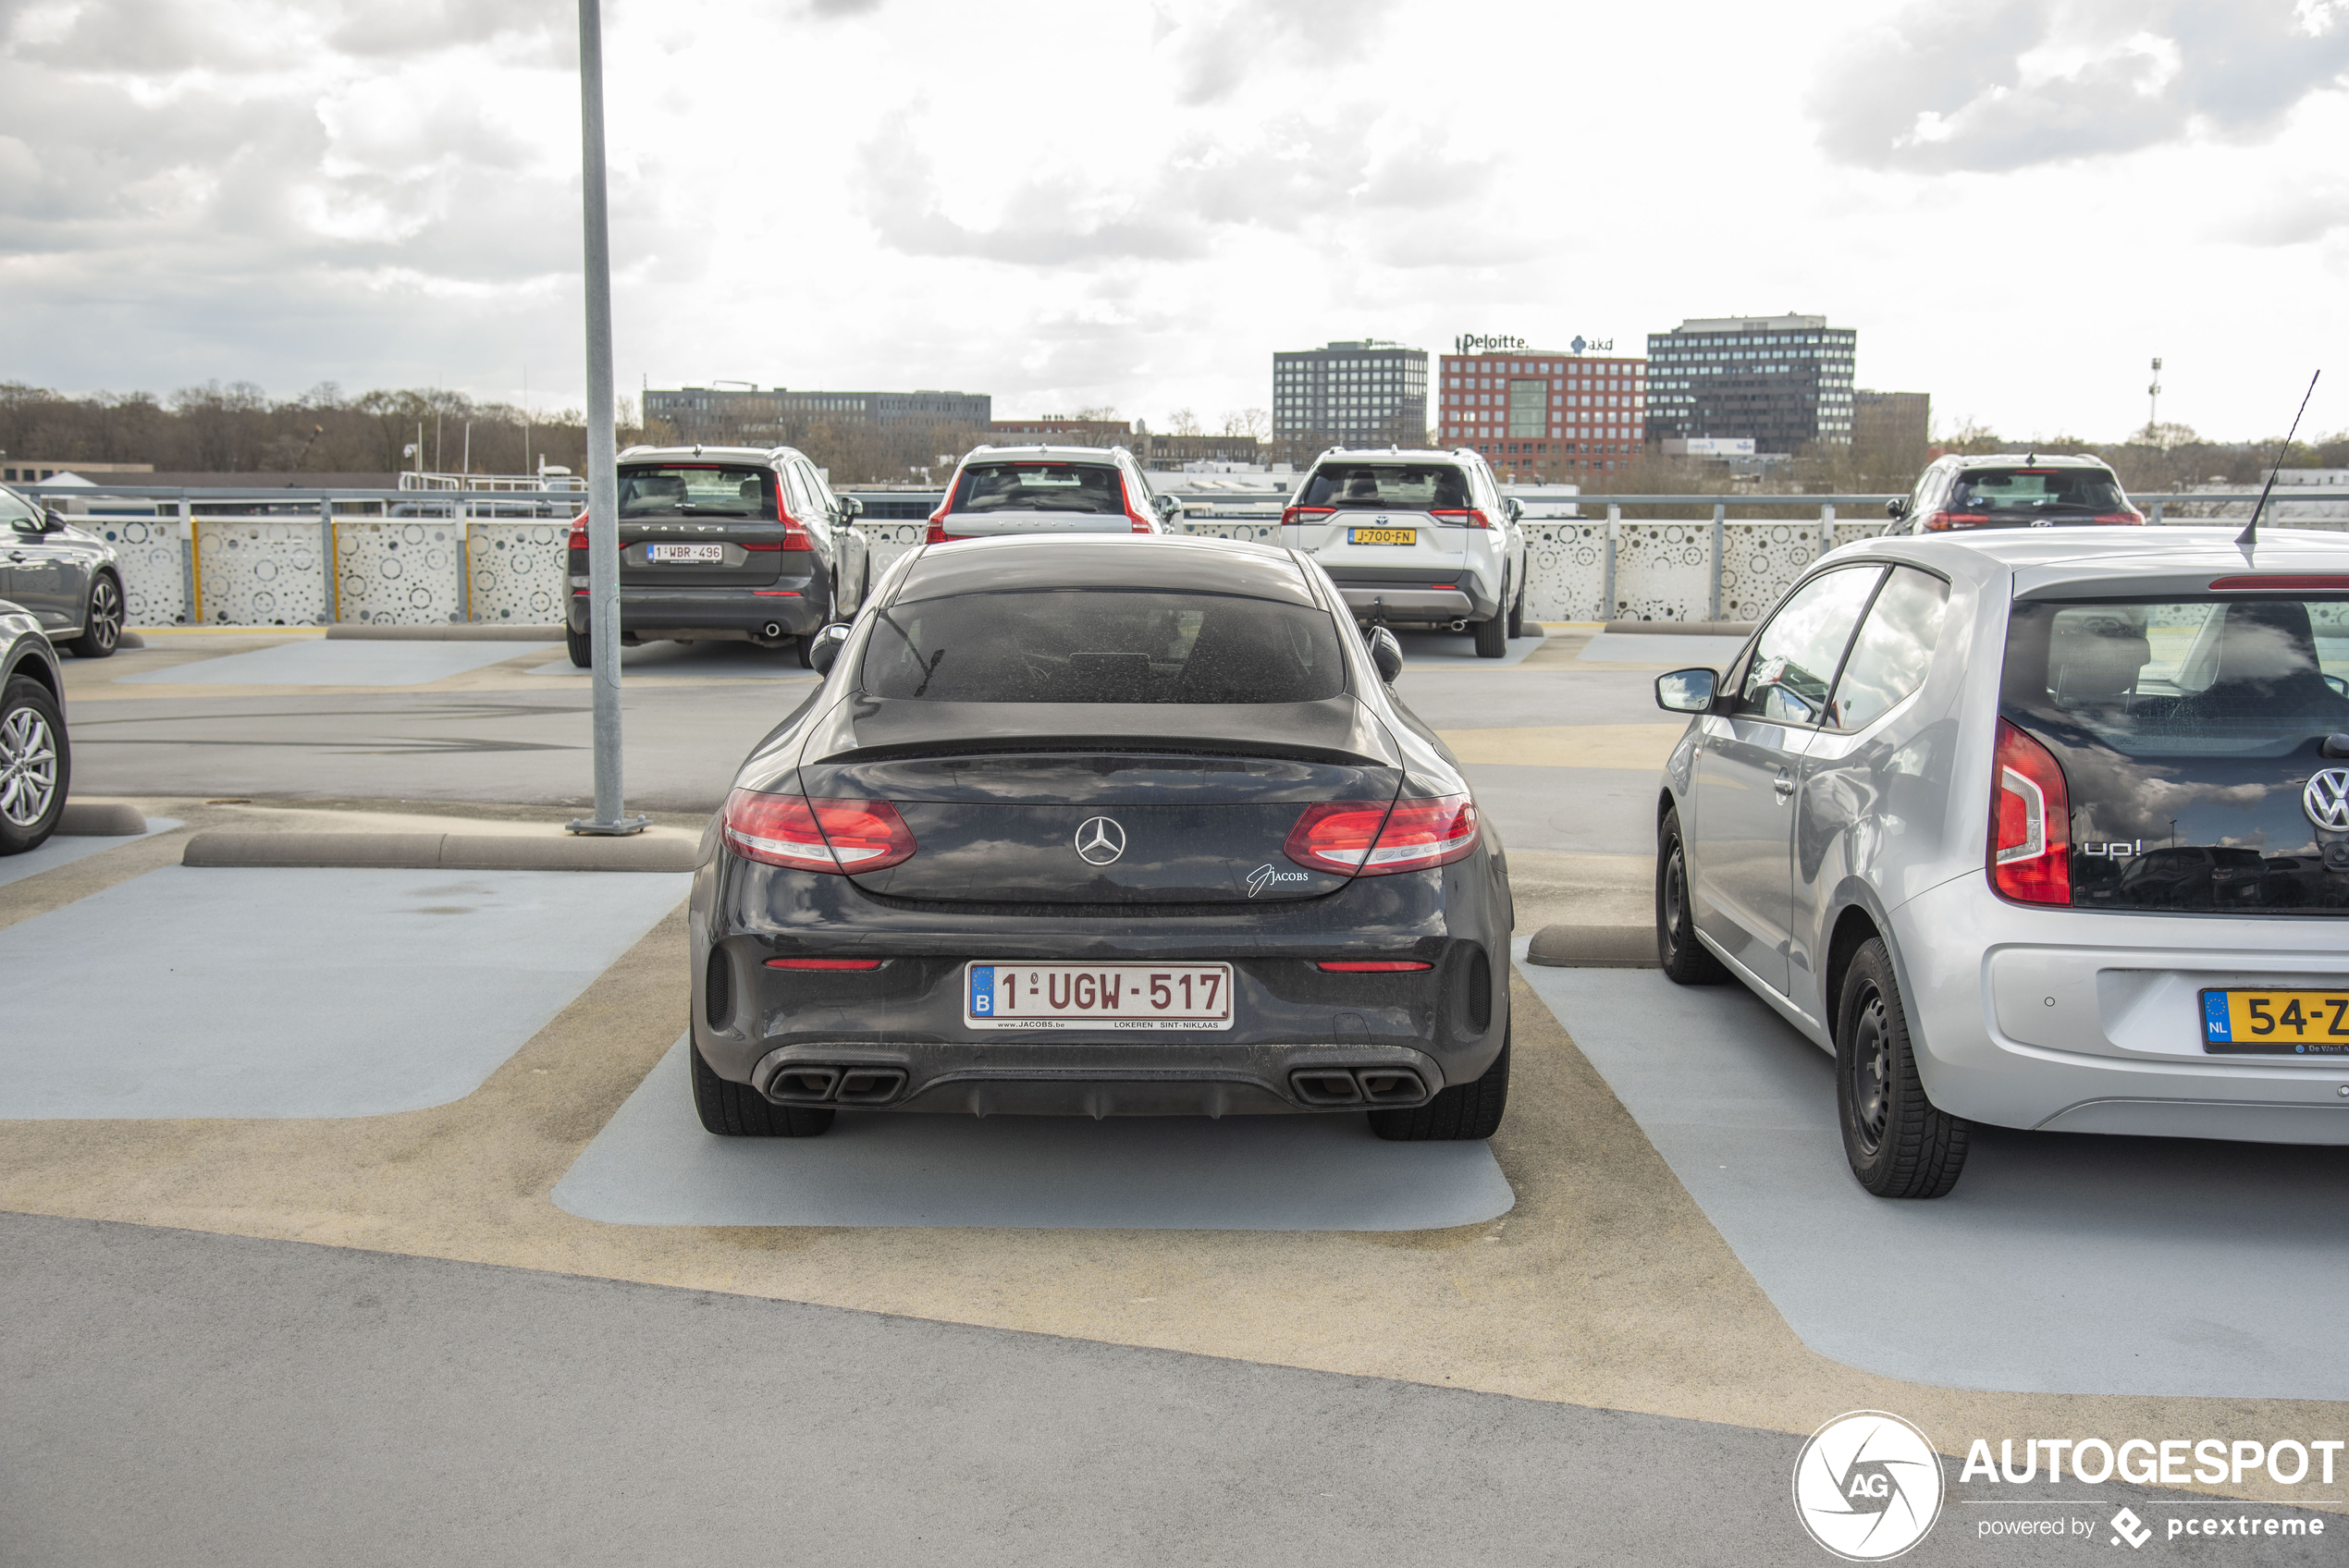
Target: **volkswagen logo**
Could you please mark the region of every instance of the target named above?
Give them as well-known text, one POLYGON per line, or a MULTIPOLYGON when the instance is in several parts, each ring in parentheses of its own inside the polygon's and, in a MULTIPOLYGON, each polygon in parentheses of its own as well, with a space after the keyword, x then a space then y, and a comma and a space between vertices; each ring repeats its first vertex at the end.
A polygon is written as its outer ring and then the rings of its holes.
POLYGON ((1075 835, 1074 844, 1077 853, 1088 863, 1094 865, 1105 865, 1119 860, 1126 847, 1126 834, 1119 823, 1105 816, 1096 816, 1082 823, 1075 835))
POLYGON ((2316 772, 2309 779, 2303 791, 2303 804, 2306 815, 2319 828, 2349 832, 2349 769, 2329 768, 2316 772))

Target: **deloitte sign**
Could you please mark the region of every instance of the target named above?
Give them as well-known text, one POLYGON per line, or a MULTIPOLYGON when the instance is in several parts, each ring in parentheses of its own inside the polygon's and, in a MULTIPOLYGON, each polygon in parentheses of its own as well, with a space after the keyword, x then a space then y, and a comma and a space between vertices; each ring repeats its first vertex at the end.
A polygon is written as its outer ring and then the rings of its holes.
MULTIPOLYGON (((1454 352, 1464 355, 1490 352, 1527 352, 1531 348, 1525 339, 1515 336, 1466 334, 1456 337, 1454 352)), ((1614 348, 1613 339, 1592 339, 1577 335, 1568 346, 1572 354, 1610 353, 1614 348)))

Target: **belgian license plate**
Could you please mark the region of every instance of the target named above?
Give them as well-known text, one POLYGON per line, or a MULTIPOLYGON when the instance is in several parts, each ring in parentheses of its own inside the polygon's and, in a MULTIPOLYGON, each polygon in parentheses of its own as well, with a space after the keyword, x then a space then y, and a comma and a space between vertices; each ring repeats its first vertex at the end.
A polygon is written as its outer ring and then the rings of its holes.
POLYGON ((975 1029, 1228 1030, 1232 1023, 1232 968, 1226 963, 1161 965, 973 962, 965 971, 965 1024, 975 1029))
POLYGON ((653 562, 719 564, 724 561, 724 545, 718 544, 651 544, 647 549, 648 559, 653 562))
POLYGON ((2200 992, 2205 1051, 2208 1054, 2307 1055, 2349 1056, 2349 986, 2339 990, 2287 988, 2211 988, 2200 992))
POLYGON ((1350 543, 1359 545, 1396 545, 1409 546, 1416 543, 1416 530, 1409 528, 1388 528, 1355 527, 1350 530, 1350 543))

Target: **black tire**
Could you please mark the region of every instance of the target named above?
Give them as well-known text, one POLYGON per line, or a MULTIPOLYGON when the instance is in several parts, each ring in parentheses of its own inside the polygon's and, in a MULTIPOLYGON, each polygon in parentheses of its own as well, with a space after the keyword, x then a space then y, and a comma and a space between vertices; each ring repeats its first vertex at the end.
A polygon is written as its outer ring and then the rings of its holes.
POLYGON ((1881 939, 1872 938, 1856 952, 1845 973, 1838 1013, 1836 1069, 1839 1121, 1846 1154, 1854 1176, 1870 1194, 1885 1198, 1938 1198, 1951 1190, 1961 1174, 1969 1147, 1971 1124, 1931 1105, 1917 1073, 1904 1006, 1889 955, 1881 939))
POLYGON ((53 694, 38 681, 21 676, 8 680, 0 694, 0 855, 20 853, 39 847, 54 832, 68 793, 70 779, 70 749, 60 709, 53 694))
POLYGON ((571 661, 577 668, 593 668, 592 638, 590 633, 574 631, 566 626, 565 638, 571 661))
POLYGON ((1480 658, 1494 659, 1505 657, 1507 652, 1507 635, 1506 612, 1472 624, 1475 655, 1480 658))
POLYGON ((1511 601, 1507 622, 1507 636, 1514 641, 1524 636, 1524 589, 1520 584, 1511 601))
POLYGON ((1685 845, 1676 809, 1667 810, 1659 829, 1655 892, 1655 921, 1659 966, 1669 979, 1685 986, 1721 984, 1730 977, 1727 969, 1696 937, 1688 884, 1685 845))
POLYGON ((67 650, 80 658, 99 659, 110 656, 119 645, 124 621, 124 596, 119 583, 110 573, 101 572, 94 577, 86 606, 81 635, 67 643, 67 650))
POLYGON ((1507 1024, 1502 1049, 1487 1071, 1473 1083, 1447 1087, 1438 1092, 1428 1103, 1416 1109, 1371 1111, 1368 1118, 1373 1133, 1386 1141, 1474 1141, 1491 1138, 1502 1121, 1507 1100, 1510 1060, 1510 1042, 1507 1024))
POLYGON ((689 1045, 694 1100, 702 1125, 710 1134, 739 1137, 811 1137, 822 1134, 831 1126, 836 1113, 829 1109, 777 1106, 768 1101, 748 1085, 736 1084, 718 1076, 702 1057, 696 1046, 689 1045))

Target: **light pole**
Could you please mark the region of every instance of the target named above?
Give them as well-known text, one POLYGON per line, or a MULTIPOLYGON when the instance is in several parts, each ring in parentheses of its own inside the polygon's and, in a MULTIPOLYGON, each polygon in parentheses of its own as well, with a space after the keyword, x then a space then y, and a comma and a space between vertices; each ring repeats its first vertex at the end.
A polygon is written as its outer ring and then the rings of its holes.
POLYGON ((579 37, 583 135, 584 289, 586 361, 589 594, 595 815, 567 824, 573 834, 624 835, 643 831, 649 819, 622 814, 621 729, 613 368, 600 15, 600 0, 579 0, 579 37))

